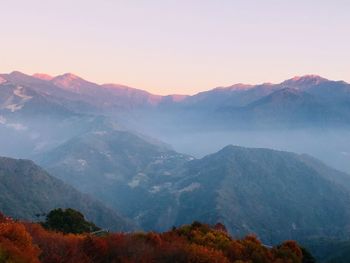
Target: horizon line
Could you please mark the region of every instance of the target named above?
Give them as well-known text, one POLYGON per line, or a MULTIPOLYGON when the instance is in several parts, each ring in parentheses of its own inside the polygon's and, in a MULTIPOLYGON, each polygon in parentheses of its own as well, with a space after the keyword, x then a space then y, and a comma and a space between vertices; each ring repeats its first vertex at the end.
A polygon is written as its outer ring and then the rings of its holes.
POLYGON ((55 78, 62 77, 68 75, 73 76, 82 80, 102 87, 108 85, 114 85, 127 88, 146 92, 152 95, 165 97, 168 96, 191 96, 199 94, 203 92, 207 92, 212 91, 218 89, 222 89, 237 88, 237 90, 242 89, 249 89, 257 86, 268 85, 274 86, 275 85, 280 85, 285 82, 294 80, 296 81, 305 78, 317 78, 324 81, 344 82, 349 84, 346 80, 333 80, 323 77, 318 74, 307 74, 294 76, 281 81, 276 83, 270 82, 262 82, 253 84, 249 83, 243 83, 239 82, 228 86, 218 86, 208 89, 199 91, 192 94, 183 94, 179 93, 163 94, 163 95, 151 92, 147 89, 143 89, 123 84, 112 82, 104 82, 102 83, 89 80, 86 78, 74 73, 70 72, 66 72, 61 74, 56 75, 49 74, 42 72, 38 72, 31 74, 24 73, 18 70, 14 70, 9 73, 0 73, 0 78, 2 74, 3 75, 9 75, 18 73, 40 80, 50 82, 55 78))

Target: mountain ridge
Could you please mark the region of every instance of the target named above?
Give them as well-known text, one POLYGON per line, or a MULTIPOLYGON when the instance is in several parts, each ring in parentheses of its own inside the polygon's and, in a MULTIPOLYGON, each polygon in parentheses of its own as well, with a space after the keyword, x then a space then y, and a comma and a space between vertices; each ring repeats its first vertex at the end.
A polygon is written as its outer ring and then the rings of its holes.
MULTIPOLYGON (((291 78, 278 83, 260 83, 256 84, 238 83, 230 85, 231 86, 213 88, 208 90, 201 91, 193 95, 184 94, 180 96, 194 96, 200 93, 215 90, 221 90, 230 89, 234 90, 247 89, 253 88, 257 86, 266 85, 274 86, 279 85, 289 86, 294 85, 315 85, 320 84, 324 82, 332 81, 319 75, 313 74, 306 74, 301 76, 295 76, 291 78)), ((31 77, 46 81, 61 80, 66 80, 67 82, 77 80, 82 81, 99 86, 112 86, 124 88, 128 88, 137 90, 144 91, 150 94, 163 97, 175 95, 171 94, 161 95, 153 94, 145 90, 131 87, 122 84, 112 83, 98 84, 91 81, 86 80, 77 75, 73 73, 64 73, 60 75, 54 76, 49 75, 44 73, 36 73, 30 76, 26 74, 19 71, 14 71, 10 73, 4 73, 0 74, 1 77, 5 79, 9 78, 27 77, 31 77)), ((350 84, 343 80, 337 81, 339 82, 350 84)))
MULTIPOLYGON (((119 175, 95 178, 102 186, 106 183, 112 185, 114 180, 118 187, 104 188, 103 196, 88 187, 83 190, 97 196, 135 220, 146 230, 160 230, 198 220, 213 224, 220 222, 224 223, 231 233, 238 236, 255 232, 267 242, 285 239, 292 239, 313 236, 341 236, 341 230, 350 231, 350 226, 345 222, 350 216, 350 211, 347 207, 350 203, 350 176, 330 168, 311 157, 284 151, 279 151, 263 148, 251 148, 229 145, 216 152, 199 159, 191 158, 175 161, 182 156, 172 154, 166 163, 166 158, 152 159, 148 161, 143 157, 145 162, 139 170, 119 175), (117 200, 128 200, 128 206, 124 206, 117 200), (330 222, 335 225, 330 227, 330 222)), ((80 158, 71 154, 73 150, 67 149, 64 151, 60 150, 58 158, 45 162, 44 166, 56 176, 73 183, 73 178, 80 177, 81 182, 88 183, 87 169, 84 174, 75 170, 73 166, 65 166, 66 160, 76 160, 80 158)), ((118 155, 112 154, 113 164, 131 154, 126 143, 121 147, 126 148, 118 155)), ((122 172, 123 167, 111 169, 122 172)), ((114 144, 120 148, 120 143, 116 143, 119 139, 114 144)), ((88 159, 87 164, 93 165, 88 159)), ((103 167, 109 167, 106 162, 103 167)))
POLYGON ((126 230, 134 228, 133 224, 122 217, 98 201, 87 195, 82 193, 58 179, 49 175, 47 172, 30 160, 24 159, 17 159, 5 157, 0 157, 0 177, 1 181, 0 188, 0 210, 5 213, 17 219, 23 219, 37 221, 36 214, 44 214, 55 208, 74 208, 83 211, 90 220, 94 220, 102 227, 108 227, 113 229, 126 230))

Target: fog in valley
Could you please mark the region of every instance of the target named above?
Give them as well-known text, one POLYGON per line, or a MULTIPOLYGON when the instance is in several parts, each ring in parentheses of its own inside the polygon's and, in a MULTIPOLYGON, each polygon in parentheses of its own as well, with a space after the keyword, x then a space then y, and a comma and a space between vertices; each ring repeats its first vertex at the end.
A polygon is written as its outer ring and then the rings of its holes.
POLYGON ((158 134, 157 137, 173 146, 176 151, 192 155, 197 158, 213 153, 230 144, 234 145, 247 147, 268 148, 285 151, 289 151, 302 154, 308 154, 321 160, 332 167, 345 172, 350 173, 350 130, 329 130, 307 129, 305 130, 273 131, 269 130, 257 131, 225 131, 211 132, 178 133, 158 134))

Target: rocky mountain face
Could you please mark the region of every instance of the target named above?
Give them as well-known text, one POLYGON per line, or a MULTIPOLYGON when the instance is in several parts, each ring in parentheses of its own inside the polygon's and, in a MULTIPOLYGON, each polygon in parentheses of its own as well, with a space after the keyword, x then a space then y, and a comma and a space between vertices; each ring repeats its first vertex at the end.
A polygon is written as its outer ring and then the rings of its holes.
POLYGON ((102 227, 122 231, 131 230, 135 228, 133 224, 116 213, 116 212, 89 196, 80 192, 74 188, 51 176, 44 170, 30 161, 0 157, 0 210, 13 218, 31 220, 44 220, 36 215, 42 215, 47 213, 54 208, 74 208, 83 212, 89 220, 92 220, 102 227))

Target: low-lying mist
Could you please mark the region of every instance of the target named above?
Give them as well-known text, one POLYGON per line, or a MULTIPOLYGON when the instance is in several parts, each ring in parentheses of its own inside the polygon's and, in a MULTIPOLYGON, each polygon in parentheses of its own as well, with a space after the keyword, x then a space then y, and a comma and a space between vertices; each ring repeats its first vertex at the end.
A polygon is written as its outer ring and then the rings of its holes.
POLYGON ((331 130, 313 129, 300 129, 298 130, 283 130, 275 131, 267 130, 259 131, 255 130, 245 131, 207 131, 187 132, 185 133, 179 132, 152 134, 164 141, 172 145, 176 151, 189 154, 199 158, 217 151, 229 144, 240 146, 248 147, 269 148, 277 150, 289 151, 297 153, 305 153, 317 158, 329 165, 339 170, 346 172, 350 174, 350 131, 338 129, 331 130))

